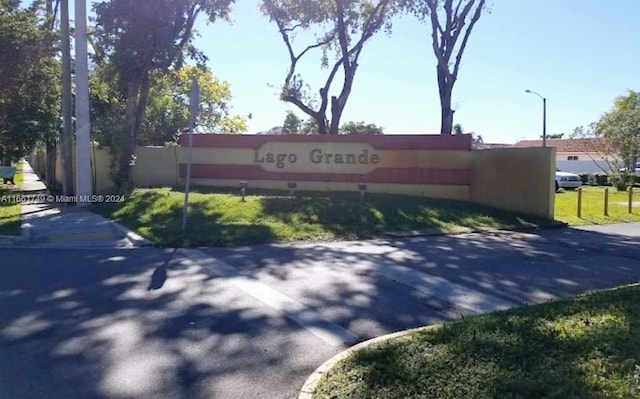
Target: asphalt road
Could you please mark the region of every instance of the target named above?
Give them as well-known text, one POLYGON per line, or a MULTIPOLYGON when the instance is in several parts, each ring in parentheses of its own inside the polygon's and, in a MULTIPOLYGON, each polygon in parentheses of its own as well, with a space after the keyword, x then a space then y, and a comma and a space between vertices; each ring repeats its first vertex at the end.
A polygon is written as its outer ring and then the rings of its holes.
POLYGON ((588 230, 564 229, 505 235, 466 235, 454 237, 430 237, 361 242, 218 248, 200 250, 0 248, 0 398, 268 398, 295 398, 306 377, 325 360, 354 343, 386 333, 525 303, 532 303, 640 280, 640 224, 588 230))

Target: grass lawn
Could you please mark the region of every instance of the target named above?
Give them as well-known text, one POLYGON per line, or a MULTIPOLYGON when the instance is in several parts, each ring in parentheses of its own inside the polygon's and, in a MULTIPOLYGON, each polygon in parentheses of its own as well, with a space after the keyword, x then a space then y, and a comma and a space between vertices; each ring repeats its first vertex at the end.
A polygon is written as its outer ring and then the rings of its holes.
POLYGON ((628 192, 619 192, 613 187, 609 187, 609 217, 604 217, 604 187, 596 187, 584 186, 582 189, 582 213, 581 218, 577 218, 577 191, 568 191, 564 190, 556 194, 555 201, 555 219, 574 225, 597 224, 605 224, 640 221, 640 187, 634 188, 633 196, 634 206, 633 213, 629 215, 627 206, 628 200, 628 192))
POLYGON ((190 194, 190 207, 188 232, 182 234, 181 227, 184 193, 167 188, 135 190, 130 198, 121 203, 95 205, 93 211, 123 223, 136 232, 163 246, 210 246, 244 244, 311 239, 318 240, 367 238, 383 235, 387 232, 393 232, 433 228, 447 228, 457 226, 474 227, 531 226, 546 222, 537 218, 506 212, 462 202, 396 195, 367 193, 364 210, 359 205, 359 193, 298 193, 297 199, 281 193, 249 195, 243 203, 236 192, 195 192, 190 194))
MULTIPOLYGON (((15 186, 5 185, 0 185, 0 235, 21 235, 21 219, 20 215, 21 211, 21 204, 13 202, 8 202, 6 195, 20 193, 12 188, 15 186)), ((22 163, 16 165, 17 170, 14 179, 14 181, 18 187, 22 184, 22 163)))
POLYGON ((457 399, 508 398, 640 398, 640 285, 634 285, 612 290, 598 292, 575 298, 469 318, 438 328, 410 333, 403 337, 369 346, 341 361, 323 377, 314 394, 314 399, 388 399, 453 398, 457 399))

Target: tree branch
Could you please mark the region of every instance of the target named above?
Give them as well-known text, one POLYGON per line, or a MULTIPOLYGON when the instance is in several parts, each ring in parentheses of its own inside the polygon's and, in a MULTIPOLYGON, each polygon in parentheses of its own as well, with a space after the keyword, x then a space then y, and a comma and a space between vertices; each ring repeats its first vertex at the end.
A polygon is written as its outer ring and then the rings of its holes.
POLYGON ((481 15, 485 2, 485 0, 480 0, 469 25, 466 31, 462 42, 456 58, 454 69, 452 74, 453 80, 457 79, 458 72, 462 57, 464 51, 469 37, 472 30, 474 26, 479 19, 481 15))
MULTIPOLYGON (((448 46, 446 54, 446 59, 449 60, 455 49, 455 44, 457 43, 460 33, 464 29, 466 19, 472 7, 476 0, 470 0, 465 6, 461 14, 459 15, 454 15, 453 19, 457 20, 456 27, 451 37, 449 37, 450 41, 450 46, 448 46)), ((470 32, 470 28, 467 32, 470 32)), ((484 2, 484 0, 481 1, 484 2)))

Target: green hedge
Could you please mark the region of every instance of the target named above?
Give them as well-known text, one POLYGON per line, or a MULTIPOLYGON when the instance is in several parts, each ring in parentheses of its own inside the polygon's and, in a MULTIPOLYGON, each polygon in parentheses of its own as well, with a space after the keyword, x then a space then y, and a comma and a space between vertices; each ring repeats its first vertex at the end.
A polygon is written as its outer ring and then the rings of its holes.
MULTIPOLYGON (((613 178, 606 173, 602 172, 598 172, 596 173, 579 173, 579 175, 583 185, 602 186, 611 186, 613 183, 613 178)), ((633 175, 632 180, 634 185, 640 185, 640 175, 633 175)))

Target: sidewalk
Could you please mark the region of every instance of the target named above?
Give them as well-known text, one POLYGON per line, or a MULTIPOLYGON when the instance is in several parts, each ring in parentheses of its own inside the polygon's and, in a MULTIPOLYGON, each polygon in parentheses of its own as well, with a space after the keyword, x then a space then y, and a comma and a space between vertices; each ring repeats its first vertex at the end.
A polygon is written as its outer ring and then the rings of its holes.
POLYGON ((21 211, 22 219, 22 236, 9 239, 5 236, 4 241, 9 241, 9 245, 70 248, 88 247, 113 248, 132 248, 140 246, 150 246, 150 242, 131 232, 123 226, 113 221, 91 212, 86 208, 81 208, 73 204, 63 204, 52 202, 54 197, 38 194, 47 194, 47 188, 26 161, 23 164, 23 183, 20 190, 27 200, 23 202, 21 211))

